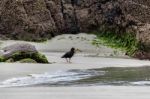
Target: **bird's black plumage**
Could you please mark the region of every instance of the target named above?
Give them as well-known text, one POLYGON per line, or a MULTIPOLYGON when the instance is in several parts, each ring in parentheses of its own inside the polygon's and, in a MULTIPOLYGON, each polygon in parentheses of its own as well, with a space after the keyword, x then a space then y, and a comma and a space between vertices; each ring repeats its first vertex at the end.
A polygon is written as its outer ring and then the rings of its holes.
POLYGON ((75 48, 71 48, 71 50, 63 55, 61 58, 72 58, 72 56, 73 56, 75 52, 75 48))
POLYGON ((71 60, 71 59, 73 56, 75 52, 75 48, 71 48, 71 50, 63 55, 61 58, 65 58, 67 62, 72 63, 70 62, 71 60), (69 60, 68 61, 68 59, 69 59, 69 60))

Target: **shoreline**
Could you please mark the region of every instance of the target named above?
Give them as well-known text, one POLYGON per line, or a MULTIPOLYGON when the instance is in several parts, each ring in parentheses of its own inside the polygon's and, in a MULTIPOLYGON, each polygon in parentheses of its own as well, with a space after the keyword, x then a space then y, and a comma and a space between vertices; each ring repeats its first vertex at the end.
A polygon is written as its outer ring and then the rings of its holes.
POLYGON ((50 64, 39 64, 17 63, 0 63, 0 81, 6 80, 11 78, 14 77, 19 77, 26 76, 30 74, 38 74, 48 72, 53 72, 61 70, 78 69, 96 69, 106 67, 133 67, 150 66, 150 61, 137 60, 133 59, 126 59, 112 58, 94 57, 87 57, 77 56, 72 59, 72 63, 66 63, 65 60, 58 58, 57 54, 55 57, 55 55, 53 56, 48 56, 48 59, 51 61, 56 61, 56 63, 50 64))

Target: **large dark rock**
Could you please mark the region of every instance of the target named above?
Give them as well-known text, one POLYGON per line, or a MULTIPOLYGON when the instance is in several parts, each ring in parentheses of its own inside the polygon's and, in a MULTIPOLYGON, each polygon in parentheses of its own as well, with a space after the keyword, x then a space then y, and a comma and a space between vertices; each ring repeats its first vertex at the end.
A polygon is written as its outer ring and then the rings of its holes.
POLYGON ((0 3, 0 37, 6 38, 26 40, 38 41, 53 37, 53 36, 65 33, 91 32, 92 31, 99 30, 103 32, 110 31, 119 35, 123 33, 135 33, 137 40, 146 46, 150 44, 150 30, 149 32, 150 26, 150 0, 1 0, 0 3))

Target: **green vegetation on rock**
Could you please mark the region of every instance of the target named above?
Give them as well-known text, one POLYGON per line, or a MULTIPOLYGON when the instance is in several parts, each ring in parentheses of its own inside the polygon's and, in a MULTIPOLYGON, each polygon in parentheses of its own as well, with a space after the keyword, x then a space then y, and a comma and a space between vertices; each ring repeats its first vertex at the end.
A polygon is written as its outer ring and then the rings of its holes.
POLYGON ((4 62, 6 62, 10 63, 14 62, 14 59, 13 58, 9 58, 9 59, 4 62))
POLYGON ((18 62, 22 63, 37 63, 35 60, 28 58, 24 59, 23 59, 18 62))
POLYGON ((100 33, 94 32, 96 33, 93 33, 97 35, 97 39, 95 39, 92 43, 97 46, 99 46, 99 44, 105 45, 113 48, 119 49, 125 52, 130 56, 132 56, 139 48, 139 43, 136 39, 135 35, 132 33, 126 33, 118 35, 118 34, 113 33, 109 32, 104 33, 100 33))
POLYGON ((4 61, 4 57, 0 56, 0 62, 3 62, 4 61))
POLYGON ((38 63, 49 63, 45 55, 44 55, 40 53, 32 53, 34 54, 30 57, 33 59, 38 63))
POLYGON ((32 63, 32 62, 36 63, 34 62, 39 63, 49 63, 45 55, 42 54, 37 52, 36 53, 28 52, 24 53, 26 52, 15 52, 17 53, 13 53, 13 55, 9 56, 11 57, 5 58, 3 59, 2 57, 2 62, 12 62, 11 60, 13 60, 13 62, 17 62, 17 61, 26 62, 32 63))

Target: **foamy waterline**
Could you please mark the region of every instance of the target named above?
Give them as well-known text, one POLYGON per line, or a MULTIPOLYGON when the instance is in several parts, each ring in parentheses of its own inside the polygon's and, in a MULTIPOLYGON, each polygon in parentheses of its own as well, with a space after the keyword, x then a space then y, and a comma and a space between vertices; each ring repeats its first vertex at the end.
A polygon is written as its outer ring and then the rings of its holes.
POLYGON ((36 86, 70 86, 99 86, 103 85, 120 86, 150 86, 150 81, 118 81, 114 79, 115 80, 109 81, 105 80, 104 76, 106 75, 107 71, 95 70, 82 70, 79 69, 75 70, 65 70, 53 72, 48 72, 41 74, 30 74, 26 76, 22 77, 14 78, 9 79, 2 82, 0 82, 0 88, 15 87, 19 87, 36 86), (95 78, 101 78, 102 76, 102 79, 97 79, 95 83, 95 78))
POLYGON ((42 74, 31 74, 27 76, 23 77, 16 78, 12 78, 4 81, 0 83, 0 87, 16 87, 25 86, 40 85, 44 84, 53 85, 66 85, 72 82, 78 81, 79 80, 88 78, 94 76, 100 75, 104 75, 105 72, 101 71, 87 70, 70 70, 68 71, 61 71, 53 72, 49 72, 42 74))

